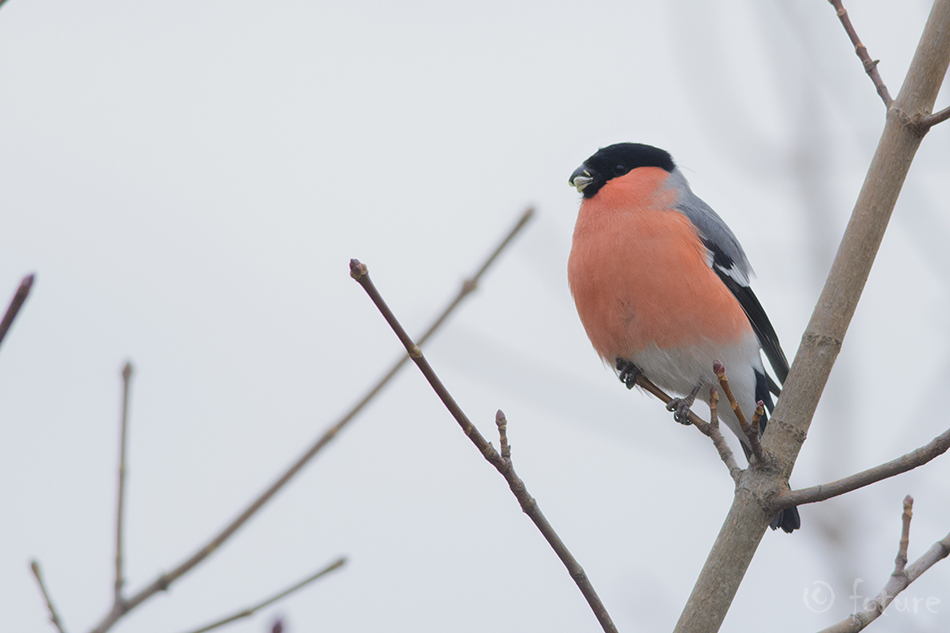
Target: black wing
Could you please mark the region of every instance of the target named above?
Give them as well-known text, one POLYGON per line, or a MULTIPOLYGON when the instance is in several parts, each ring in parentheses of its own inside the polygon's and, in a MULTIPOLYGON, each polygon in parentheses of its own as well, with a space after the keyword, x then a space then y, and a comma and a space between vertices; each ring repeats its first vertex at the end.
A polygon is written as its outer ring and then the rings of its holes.
MULTIPOLYGON (((712 242, 704 239, 705 246, 713 255, 713 269, 726 286, 738 300, 752 327, 780 383, 786 380, 789 369, 788 362, 782 350, 776 333, 767 315, 750 287, 740 282, 729 273, 734 265, 734 261, 712 242)), ((768 376, 769 390, 778 395, 781 389, 768 376)))

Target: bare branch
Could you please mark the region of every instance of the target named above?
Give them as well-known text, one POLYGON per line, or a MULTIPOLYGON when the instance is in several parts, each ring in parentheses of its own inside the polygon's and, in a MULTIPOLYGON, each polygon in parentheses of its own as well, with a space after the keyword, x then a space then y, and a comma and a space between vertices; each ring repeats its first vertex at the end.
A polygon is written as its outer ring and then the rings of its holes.
POLYGON ((341 557, 326 567, 304 579, 268 598, 253 605, 203 627, 189 632, 192 633, 204 633, 242 619, 250 617, 256 612, 302 589, 322 577, 342 567, 346 562, 346 557, 341 557))
POLYGON ((771 519, 766 500, 783 490, 803 445, 820 398, 858 304, 902 186, 922 140, 922 130, 913 123, 931 110, 950 63, 950 0, 935 0, 898 97, 889 106, 882 135, 833 263, 762 440, 762 446, 773 467, 743 470, 733 503, 673 633, 711 633, 719 630, 771 519))
MULTIPOLYGON (((211 555, 254 515, 351 421, 391 380, 405 364, 407 357, 402 357, 354 406, 351 410, 329 428, 293 463, 268 487, 218 533, 195 552, 171 571, 160 575, 137 593, 117 604, 90 633, 105 633, 128 612, 157 593, 165 590, 175 581, 211 555)), ((501 253, 533 216, 533 209, 528 208, 472 277, 464 281, 459 291, 420 339, 420 343, 430 337, 464 299, 476 289, 479 280, 501 253)))
MULTIPOLYGON (((534 523, 560 559, 577 585, 605 632, 616 632, 616 628, 584 571, 542 513, 536 501, 528 492, 523 481, 516 475, 511 460, 502 457, 484 438, 462 410, 430 366, 418 345, 414 343, 379 293, 369 276, 366 266, 353 258, 350 263, 351 275, 363 288, 391 327, 431 386, 462 429, 479 451, 498 471, 505 478, 523 510, 534 523)), ((501 410, 495 417, 501 438, 502 450, 510 453, 506 433, 507 423, 501 410)))
POLYGON ((892 575, 904 576, 908 559, 909 536, 910 526, 913 514, 913 505, 914 501, 911 495, 907 495, 903 501, 902 524, 902 529, 898 553, 895 559, 895 570, 892 575))
POLYGON ((759 437, 760 433, 757 423, 753 429, 748 422, 740 406, 737 402, 732 392, 726 375, 724 366, 720 362, 716 361, 713 368, 722 389, 735 414, 741 429, 749 441, 752 453, 758 463, 764 463, 764 458, 759 437))
MULTIPOLYGON (((711 419, 709 423, 703 420, 691 410, 687 412, 687 421, 703 434, 711 439, 734 481, 738 479, 741 470, 738 466, 733 453, 726 442, 719 429, 718 418, 718 409, 713 414, 713 408, 718 406, 718 392, 713 387, 710 401, 711 419)), ((642 373, 637 373, 635 380, 637 385, 660 400, 665 404, 669 405, 674 399, 645 377, 642 373)))
POLYGON ((122 603, 122 589, 124 585, 123 569, 124 507, 126 468, 127 433, 128 419, 128 413, 130 386, 130 379, 133 372, 133 368, 130 362, 126 362, 121 373, 123 381, 123 391, 120 430, 120 456, 118 474, 118 495, 116 517, 115 573, 114 584, 114 600, 116 604, 122 603))
POLYGON ((926 445, 891 461, 839 480, 829 483, 798 490, 781 492, 775 497, 772 506, 778 510, 789 507, 818 502, 841 495, 913 469, 925 464, 946 452, 950 447, 950 428, 926 445))
POLYGON ((950 555, 950 534, 934 544, 923 556, 906 568, 910 523, 912 516, 913 499, 909 495, 904 499, 902 518, 902 532, 894 570, 885 586, 875 598, 866 603, 861 611, 854 614, 832 626, 822 630, 820 633, 857 633, 881 615, 892 601, 915 580, 936 563, 950 555))
POLYGON ((22 306, 30 292, 35 278, 35 274, 30 274, 22 279, 0 323, 0 344, 2 342, 22 306))
POLYGON ((877 69, 879 60, 872 60, 865 45, 861 41, 841 0, 828 0, 834 7, 843 26, 855 48, 855 52, 863 64, 865 71, 871 79, 885 106, 889 107, 893 100, 877 69))
POLYGON ((45 601, 48 610, 50 621, 60 633, 66 633, 65 628, 55 608, 43 579, 38 561, 34 560, 31 563, 31 569, 37 581, 45 601))
POLYGON ((718 408, 719 395, 717 388, 713 387, 710 390, 710 421, 706 431, 701 427, 697 426, 697 428, 711 439, 719 454, 722 460, 728 468, 730 475, 735 482, 738 482, 741 470, 738 465, 732 452, 721 433, 719 429, 718 408))
POLYGON ((928 128, 945 121, 950 118, 950 106, 940 111, 923 117, 921 123, 928 128))

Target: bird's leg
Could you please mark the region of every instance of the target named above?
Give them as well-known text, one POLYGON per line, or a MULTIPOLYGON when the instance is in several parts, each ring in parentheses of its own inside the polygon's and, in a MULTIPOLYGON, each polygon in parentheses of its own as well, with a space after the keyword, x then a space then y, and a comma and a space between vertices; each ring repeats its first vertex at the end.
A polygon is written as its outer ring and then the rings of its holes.
POLYGON ((635 386, 637 377, 642 374, 642 370, 631 361, 629 360, 617 357, 616 362, 616 368, 619 372, 619 379, 628 389, 632 389, 635 386))
POLYGON ((673 398, 666 406, 667 410, 674 412, 674 420, 682 424, 686 425, 690 424, 688 417, 690 409, 702 385, 701 383, 695 386, 688 396, 681 398, 673 398))

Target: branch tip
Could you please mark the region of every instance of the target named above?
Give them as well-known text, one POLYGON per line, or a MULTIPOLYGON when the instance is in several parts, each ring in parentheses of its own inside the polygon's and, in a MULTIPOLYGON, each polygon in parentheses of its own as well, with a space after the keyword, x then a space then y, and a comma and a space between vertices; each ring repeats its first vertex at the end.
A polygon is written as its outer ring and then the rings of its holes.
POLYGON ((358 281, 364 276, 366 275, 368 271, 366 266, 357 259, 351 259, 349 264, 350 268, 350 274, 352 278, 358 281))
POLYGON ((510 460, 511 449, 508 443, 507 434, 507 421, 505 415, 501 409, 499 409, 496 414, 495 420, 498 428, 501 451, 501 456, 505 461, 510 460))
POLYGON ((65 633, 65 628, 52 601, 51 597, 43 579, 39 564, 36 559, 32 559, 30 565, 32 572, 35 577, 47 607, 49 619, 59 633, 65 633))

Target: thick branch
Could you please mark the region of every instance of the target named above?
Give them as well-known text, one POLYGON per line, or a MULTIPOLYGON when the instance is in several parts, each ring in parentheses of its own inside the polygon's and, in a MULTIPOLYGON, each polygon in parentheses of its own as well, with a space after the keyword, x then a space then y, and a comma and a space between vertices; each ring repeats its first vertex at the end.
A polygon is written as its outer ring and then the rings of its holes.
POLYGON ((236 621, 250 617, 256 612, 300 590, 324 576, 343 566, 346 562, 346 557, 341 557, 329 565, 317 572, 272 596, 253 605, 245 608, 231 615, 192 631, 189 633, 205 633, 236 621))
POLYGON ((0 323, 0 344, 2 342, 22 306, 30 292, 34 281, 35 276, 31 274, 23 278, 8 307, 0 323))
POLYGON ((950 554, 950 534, 934 544, 927 552, 911 565, 906 567, 909 536, 913 499, 908 495, 904 501, 902 517, 902 530, 898 554, 895 561, 895 568, 885 586, 875 598, 867 602, 860 611, 830 627, 824 629, 819 633, 857 633, 881 615, 892 601, 915 580, 932 566, 950 554))
POLYGON ((772 456, 771 467, 743 470, 733 504, 676 627, 675 633, 717 632, 772 517, 766 500, 780 492, 785 485, 804 441, 820 397, 849 326, 910 165, 922 139, 920 128, 913 123, 931 110, 950 60, 950 0, 936 0, 900 93, 889 108, 883 133, 828 277, 762 441, 764 452, 772 456))
POLYGON ((946 452, 950 447, 950 428, 948 430, 924 446, 891 461, 833 482, 803 489, 779 493, 774 500, 773 507, 777 510, 789 507, 818 502, 841 495, 913 469, 925 464, 946 452))
MULTIPOLYGON (((168 586, 204 560, 226 541, 255 514, 280 490, 358 414, 391 380, 406 362, 407 357, 402 357, 366 394, 350 411, 328 429, 280 476, 217 534, 188 558, 169 572, 162 574, 139 592, 117 604, 91 632, 102 633, 108 630, 129 611, 159 592, 166 590, 168 586)), ((532 217, 533 210, 529 209, 522 214, 517 222, 479 268, 474 276, 464 281, 458 293, 420 339, 420 343, 430 337, 464 299, 476 289, 479 280, 501 253, 532 217)))
MULTIPOLYGON (((541 511, 536 501, 528 492, 523 481, 516 475, 511 460, 503 457, 484 438, 462 410, 430 366, 418 345, 414 343, 379 293, 369 276, 366 266, 354 259, 350 261, 351 275, 364 289, 393 330, 442 402, 485 459, 491 463, 505 479, 524 511, 534 523, 560 559, 577 585, 605 632, 616 632, 616 628, 583 569, 570 552, 541 511)), ((507 423, 502 412, 498 411, 496 418, 503 453, 510 453, 506 433, 507 423)))

